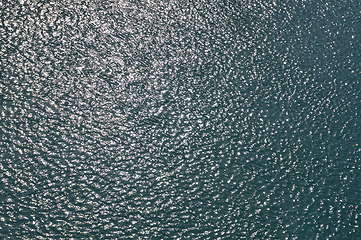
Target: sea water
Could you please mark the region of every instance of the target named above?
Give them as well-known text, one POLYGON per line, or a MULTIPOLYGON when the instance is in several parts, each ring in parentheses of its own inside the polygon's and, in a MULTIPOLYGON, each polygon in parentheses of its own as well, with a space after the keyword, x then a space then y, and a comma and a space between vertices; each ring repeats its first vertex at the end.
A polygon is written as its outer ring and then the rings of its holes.
POLYGON ((290 0, 186 1, 132 0, 30 1, 3 1, 0 5, 0 237, 4 239, 360 239, 361 188, 360 133, 361 5, 359 1, 290 0))

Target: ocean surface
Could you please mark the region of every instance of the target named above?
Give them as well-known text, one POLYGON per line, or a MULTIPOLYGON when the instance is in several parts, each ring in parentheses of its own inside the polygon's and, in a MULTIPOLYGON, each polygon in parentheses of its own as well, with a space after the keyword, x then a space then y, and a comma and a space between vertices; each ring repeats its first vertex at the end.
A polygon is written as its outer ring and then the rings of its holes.
POLYGON ((0 239, 361 239, 361 0, 232 0, 184 0, 174 1, 148 0, 51 0, 0 1, 0 239))

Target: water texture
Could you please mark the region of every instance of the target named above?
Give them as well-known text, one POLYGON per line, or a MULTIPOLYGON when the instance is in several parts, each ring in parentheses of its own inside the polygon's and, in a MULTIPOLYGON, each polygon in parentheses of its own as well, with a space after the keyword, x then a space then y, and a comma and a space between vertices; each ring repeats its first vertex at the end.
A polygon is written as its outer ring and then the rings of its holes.
POLYGON ((360 239, 361 189, 361 120, 360 115, 361 77, 361 2, 354 0, 302 0, 174 1, 107 0, 63 1, 14 0, 0 2, 0 239, 360 239))

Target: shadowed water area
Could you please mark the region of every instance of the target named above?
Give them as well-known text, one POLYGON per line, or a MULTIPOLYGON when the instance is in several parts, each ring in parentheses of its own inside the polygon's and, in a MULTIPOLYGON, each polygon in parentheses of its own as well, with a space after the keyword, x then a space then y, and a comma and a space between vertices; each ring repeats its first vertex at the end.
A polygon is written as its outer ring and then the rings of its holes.
POLYGON ((0 6, 0 239, 303 239, 360 239, 361 189, 361 120, 360 116, 361 74, 361 2, 356 0, 264 1, 259 0, 217 1, 125 1, 57 1, 1 1, 0 6))

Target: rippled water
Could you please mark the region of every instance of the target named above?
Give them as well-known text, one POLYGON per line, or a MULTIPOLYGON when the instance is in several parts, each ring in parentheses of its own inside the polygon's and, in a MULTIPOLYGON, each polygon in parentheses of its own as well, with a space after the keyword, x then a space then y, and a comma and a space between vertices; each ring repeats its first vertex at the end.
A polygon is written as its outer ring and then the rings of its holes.
POLYGON ((359 1, 300 1, 263 1, 259 0, 219 1, 38 1, 2 1, 0 6, 0 235, 2 239, 240 239, 360 239, 361 188, 360 141, 361 5, 359 1))

